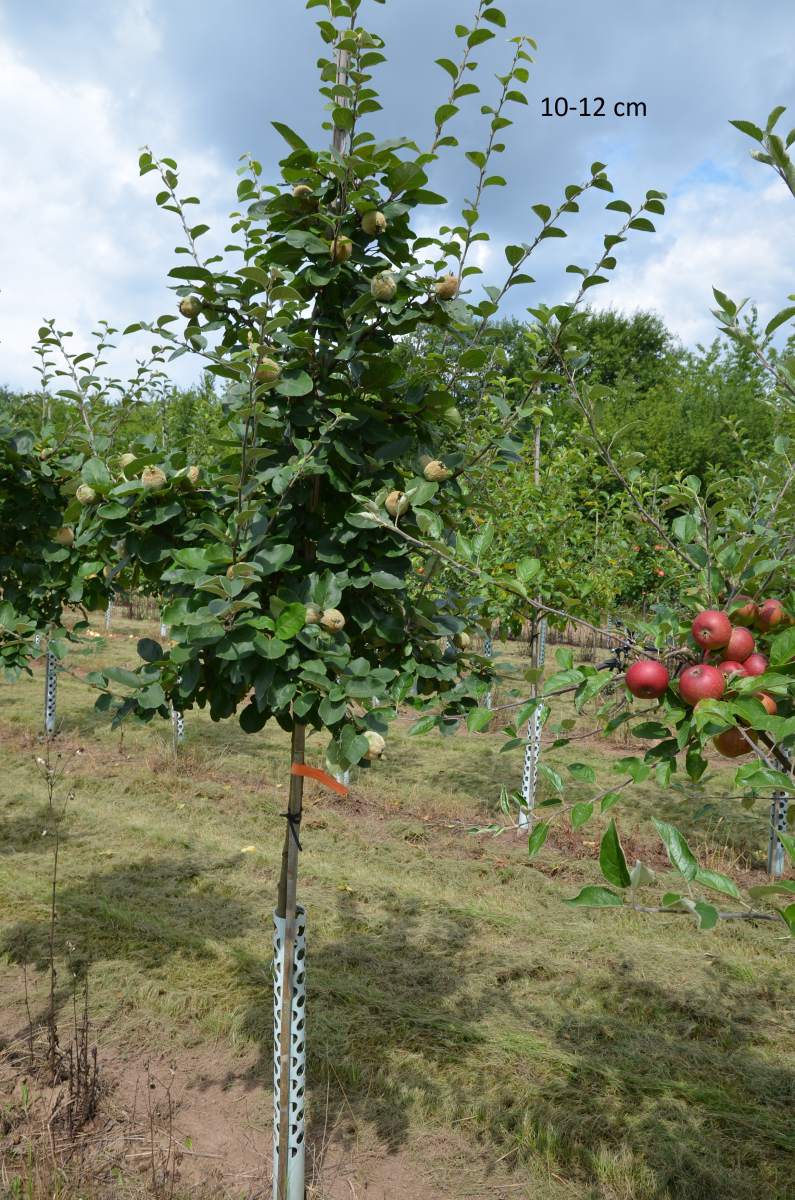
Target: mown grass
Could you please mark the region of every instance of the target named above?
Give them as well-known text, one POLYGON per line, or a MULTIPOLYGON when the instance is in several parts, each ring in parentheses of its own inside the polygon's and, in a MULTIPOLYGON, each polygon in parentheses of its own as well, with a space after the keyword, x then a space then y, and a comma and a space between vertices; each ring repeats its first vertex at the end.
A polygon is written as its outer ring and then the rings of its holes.
MULTIPOLYGON (((500 736, 410 739, 403 723, 390 734, 388 760, 357 777, 345 802, 311 785, 306 808, 300 890, 309 914, 310 1062, 314 1123, 353 1119, 387 1154, 415 1146, 419 1133, 462 1134, 495 1169, 512 1172, 513 1194, 544 1200, 782 1200, 794 1196, 792 1106, 795 1096, 792 956, 773 926, 725 925, 706 935, 682 919, 571 909, 561 901, 598 877, 596 857, 601 822, 549 843, 535 866, 517 837, 478 838, 451 827, 456 819, 484 823, 493 817, 500 784, 519 785, 521 756, 499 754, 500 736)), ((63 825, 57 940, 60 960, 89 967, 94 1018, 106 1041, 129 1046, 201 1046, 219 1039, 231 1052, 258 1049, 254 1078, 269 1089, 271 1033, 270 928, 286 797, 286 736, 276 729, 250 738, 233 722, 214 726, 202 713, 187 713, 187 740, 175 763, 169 731, 163 724, 111 733, 84 684, 63 674, 59 683, 61 792, 75 791, 63 825)), ((5 753, 0 789, 0 983, 18 1033, 24 1026, 20 962, 44 968, 47 947, 49 850, 44 791, 35 764, 43 682, 40 670, 34 679, 0 687, 0 721, 5 753)), ((764 851, 765 811, 746 813, 727 794, 726 774, 717 772, 700 791, 659 793, 646 783, 614 810, 634 850, 660 864, 645 820, 653 809, 676 821, 723 869, 759 867, 764 851)), ((154 630, 117 620, 114 636, 70 660, 76 670, 133 660, 136 635, 154 630)), ((555 759, 597 762, 602 779, 628 747, 572 744, 555 759)), ((428 1163, 441 1194, 465 1194, 464 1167, 442 1158, 428 1163)))

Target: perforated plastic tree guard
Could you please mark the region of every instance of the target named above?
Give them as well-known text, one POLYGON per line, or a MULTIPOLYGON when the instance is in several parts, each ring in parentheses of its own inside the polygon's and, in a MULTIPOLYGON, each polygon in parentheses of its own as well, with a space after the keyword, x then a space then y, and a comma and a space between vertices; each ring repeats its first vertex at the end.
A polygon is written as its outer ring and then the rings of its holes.
POLYGON ((172 707, 172 719, 175 739, 179 744, 184 740, 185 734, 185 720, 183 712, 176 708, 172 707))
MULTIPOLYGON (((484 639, 483 653, 486 658, 491 659, 493 655, 493 641, 491 637, 487 635, 484 639)), ((484 706, 489 709, 492 709, 493 699, 493 694, 490 690, 485 697, 484 706)))
POLYGON ((789 799, 786 792, 776 792, 773 796, 770 813, 770 829, 767 864, 768 875, 774 878, 783 876, 785 859, 783 843, 779 840, 778 833, 787 833, 787 823, 789 799))
POLYGON ((107 603, 105 615, 105 628, 107 632, 111 630, 113 611, 113 600, 109 599, 107 603))
MULTIPOLYGON (((296 910, 296 932, 292 970, 292 1002, 289 1099, 290 1113, 288 1145, 287 1200, 305 1200, 305 1114, 306 1046, 305 1016, 306 1002, 306 916, 304 907, 297 905, 296 910)), ((278 1176, 281 1147, 279 1143, 280 1119, 279 1104, 281 1076, 280 1050, 281 1046, 281 1014, 284 973, 285 919, 274 914, 274 1075, 273 1084, 274 1106, 274 1131, 273 1198, 278 1200, 278 1176)))
POLYGON ((45 682, 44 725, 46 735, 54 735, 56 724, 57 682, 57 659, 55 655, 48 651, 46 655, 45 682))
MULTIPOLYGON (((523 805, 519 812, 518 823, 520 832, 529 831, 532 825, 532 811, 534 807, 541 742, 542 718, 540 705, 529 719, 528 726, 528 736, 523 765, 522 790, 523 805)), ((544 666, 546 641, 546 618, 539 622, 538 637, 538 651, 536 665, 540 668, 544 666)))

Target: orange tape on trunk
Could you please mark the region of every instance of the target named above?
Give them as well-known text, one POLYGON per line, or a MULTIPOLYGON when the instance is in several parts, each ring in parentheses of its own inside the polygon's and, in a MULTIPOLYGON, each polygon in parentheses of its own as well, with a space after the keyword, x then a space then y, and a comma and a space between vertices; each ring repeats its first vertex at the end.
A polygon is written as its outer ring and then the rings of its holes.
POLYGON ((343 785, 321 769, 303 764, 293 763, 291 766, 291 774, 311 778, 316 780, 343 796, 348 796, 348 788, 343 785))

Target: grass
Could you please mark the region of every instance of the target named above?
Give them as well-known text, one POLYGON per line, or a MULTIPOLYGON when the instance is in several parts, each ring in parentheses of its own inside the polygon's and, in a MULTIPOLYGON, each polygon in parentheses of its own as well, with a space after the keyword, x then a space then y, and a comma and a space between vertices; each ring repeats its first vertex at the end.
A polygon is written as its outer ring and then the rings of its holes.
MULTIPOLYGON (((702 935, 686 920, 566 908, 561 901, 598 877, 597 852, 601 821, 551 840, 533 866, 516 837, 474 837, 449 826, 457 819, 484 823, 493 817, 500 784, 519 786, 521 754, 501 755, 499 735, 414 739, 401 723, 390 736, 388 760, 355 778, 348 801, 309 786, 299 893, 309 912, 310 1136, 365 1137, 378 1155, 422 1160, 434 1196, 525 1196, 545 1200, 784 1200, 793 1196, 793 958, 774 926, 726 925, 702 935), (478 1161, 506 1192, 472 1189, 478 1161)), ((57 934, 61 962, 88 967, 101 1053, 170 1046, 176 1058, 220 1046, 231 1061, 248 1054, 251 1084, 269 1090, 271 1067, 270 921, 284 821, 287 738, 278 729, 247 737, 233 721, 214 726, 202 713, 187 713, 187 740, 175 765, 168 728, 158 725, 111 733, 84 683, 65 675, 59 682, 59 769, 75 796, 64 821, 57 934)), ((5 751, 0 794, 0 1002, 16 1033, 25 1025, 20 962, 44 968, 47 944, 49 851, 43 786, 35 767, 43 683, 40 669, 32 680, 0 686, 0 729, 5 751)), ((615 809, 630 852, 661 865, 646 819, 653 810, 675 820, 720 870, 758 872, 765 847, 765 815, 726 799, 727 775, 717 771, 701 789, 661 794, 645 783, 615 809)), ((79 673, 103 663, 131 663, 137 636, 157 629, 116 619, 114 633, 71 661, 79 673)), ((555 760, 596 762, 605 781, 625 745, 573 744, 555 760)), ((62 969, 60 999, 68 1003, 68 970, 62 969)), ((309 751, 319 760, 322 742, 313 737, 309 751)))

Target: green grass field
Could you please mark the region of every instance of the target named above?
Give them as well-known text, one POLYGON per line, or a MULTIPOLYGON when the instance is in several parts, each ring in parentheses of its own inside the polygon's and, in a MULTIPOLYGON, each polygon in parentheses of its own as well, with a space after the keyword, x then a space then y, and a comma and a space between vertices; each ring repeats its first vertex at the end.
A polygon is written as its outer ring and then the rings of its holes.
MULTIPOLYGON (((533 865, 516 835, 472 836, 455 823, 494 820, 500 784, 519 785, 522 751, 500 754, 500 734, 408 738, 406 719, 392 728, 385 762, 355 776, 348 799, 308 786, 299 892, 308 911, 311 1195, 315 1197, 525 1197, 537 1200, 783 1200, 795 1196, 793 957, 777 926, 730 923, 700 934, 687 919, 571 909, 561 902, 598 877, 599 821, 554 835, 533 865)), ((278 729, 247 737, 233 721, 214 726, 203 713, 187 713, 187 738, 176 760, 165 723, 111 732, 83 682, 64 674, 59 683, 58 796, 73 792, 63 823, 56 942, 64 1023, 71 1009, 70 969, 88 970, 93 1031, 107 1085, 90 1172, 46 1170, 48 1139, 26 1136, 16 1064, 26 1031, 22 962, 26 962, 34 1019, 45 1005, 52 840, 40 770, 42 673, 0 689, 0 1016, 6 1052, 0 1077, 0 1184, 9 1196, 135 1196, 147 1194, 145 1135, 165 1129, 163 1075, 172 1069, 179 1097, 171 1134, 183 1157, 172 1195, 268 1196, 271 1047, 270 938, 287 785, 287 738, 278 729), (144 1103, 147 1061, 160 1107, 153 1118, 144 1103), (110 1122, 115 1132, 112 1154, 98 1136, 110 1122)), ((677 822, 713 866, 763 882, 766 814, 727 798, 729 774, 717 772, 702 791, 658 793, 647 783, 614 807, 628 854, 666 869, 646 818, 654 810, 677 822)), ((118 619, 112 636, 69 660, 76 671, 135 660, 135 638, 157 628, 118 619)), ((629 752, 625 745, 585 741, 558 753, 556 761, 589 760, 609 779, 611 760, 629 752)), ((312 738, 309 760, 321 760, 322 741, 312 738)))

